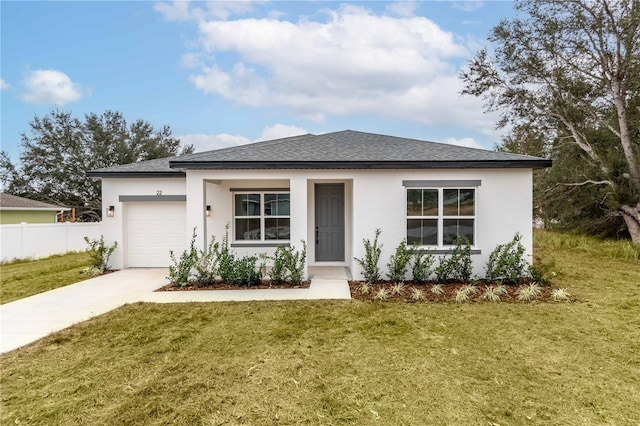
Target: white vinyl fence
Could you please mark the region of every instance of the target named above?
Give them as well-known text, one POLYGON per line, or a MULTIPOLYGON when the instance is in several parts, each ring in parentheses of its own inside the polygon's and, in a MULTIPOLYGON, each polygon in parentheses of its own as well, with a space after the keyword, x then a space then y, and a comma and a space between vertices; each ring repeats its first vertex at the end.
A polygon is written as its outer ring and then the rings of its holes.
POLYGON ((67 223, 37 224, 29 224, 25 223, 6 225, 0 225, 0 261, 27 258, 39 258, 71 251, 81 251, 86 249, 88 244, 83 240, 85 236, 91 239, 100 238, 102 231, 102 222, 84 223, 67 223))

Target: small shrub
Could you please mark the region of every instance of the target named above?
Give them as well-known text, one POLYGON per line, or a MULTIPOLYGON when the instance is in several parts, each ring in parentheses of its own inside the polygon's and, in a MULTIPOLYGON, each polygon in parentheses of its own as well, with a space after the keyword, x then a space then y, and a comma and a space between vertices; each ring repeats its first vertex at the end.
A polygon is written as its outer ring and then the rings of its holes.
POLYGON ((516 292, 517 296, 517 300, 526 302, 531 301, 537 298, 541 293, 541 289, 539 285, 535 283, 532 283, 528 285, 519 286, 516 292))
POLYGON ((430 289, 431 293, 435 294, 436 295, 440 295, 444 294, 444 290, 442 285, 437 284, 433 284, 430 289))
POLYGON ((200 251, 197 259, 194 265, 195 271, 195 281, 200 285, 205 286, 214 282, 216 277, 219 273, 220 255, 220 244, 215 241, 215 236, 213 236, 206 251, 200 251))
POLYGON ((245 257, 235 259, 230 266, 230 274, 226 277, 222 277, 227 283, 239 286, 252 286, 260 284, 262 275, 261 272, 262 267, 257 264, 259 258, 255 256, 243 256, 245 257))
POLYGON ((411 251, 411 258, 412 256, 411 264, 413 279, 414 280, 419 283, 423 283, 427 281, 432 272, 432 267, 435 261, 435 257, 433 253, 427 251, 421 250, 415 246, 411 251))
POLYGON ((459 289, 456 293, 454 298, 457 303, 465 303, 469 301, 469 294, 462 289, 459 289))
POLYGON ((285 247, 281 246, 278 246, 275 252, 273 257, 269 258, 274 262, 270 270, 269 275, 271 279, 271 283, 277 285, 284 283, 286 276, 287 271, 286 267, 285 252, 285 247))
POLYGON ((176 286, 185 287, 190 281, 194 281, 195 266, 199 260, 198 250, 195 248, 196 230, 194 227, 189 247, 189 248, 183 251, 179 258, 176 258, 175 254, 172 249, 170 252, 170 258, 172 263, 169 267, 169 274, 166 278, 176 286))
POLYGON ((228 230, 229 232, 229 224, 227 223, 225 227, 225 234, 219 247, 219 251, 218 256, 219 260, 218 273, 222 280, 228 282, 230 277, 234 274, 233 269, 235 262, 235 255, 231 251, 229 247, 228 230))
POLYGON ((553 289, 551 295, 554 301, 568 301, 570 297, 570 295, 568 291, 564 288, 556 288, 558 289, 553 289))
POLYGON ((477 287, 476 287, 472 285, 464 285, 457 291, 455 296, 454 298, 456 302, 460 303, 464 303, 469 301, 470 300, 470 296, 476 294, 478 291, 477 287))
POLYGON ((276 250, 274 256, 269 258, 274 262, 269 275, 273 284, 281 284, 287 281, 294 285, 300 285, 302 282, 306 260, 306 242, 302 239, 302 250, 298 251, 291 247, 279 246, 276 250))
POLYGON ((289 281, 294 285, 300 285, 304 276, 304 270, 306 263, 306 251, 307 249, 305 240, 301 240, 302 246, 302 251, 296 251, 293 247, 289 247, 286 251, 286 260, 285 265, 289 272, 289 281))
POLYGON ((390 279, 396 283, 400 283, 404 281, 409 263, 411 259, 412 251, 407 246, 406 238, 405 240, 404 238, 396 248, 395 253, 391 256, 387 265, 389 272, 387 275, 390 279))
POLYGON ((486 265, 486 276, 487 280, 494 281, 498 280, 516 284, 525 276, 528 264, 528 262, 524 259, 525 249, 521 242, 521 236, 517 232, 509 243, 498 245, 490 255, 486 265))
POLYGON ((423 290, 419 288, 413 287, 411 293, 411 299, 414 301, 421 301, 425 299, 425 296, 423 290))
POLYGON ((403 294, 405 285, 402 283, 397 283, 392 286, 391 293, 393 295, 401 295, 403 294))
POLYGON ((459 236, 456 240, 455 246, 449 258, 445 256, 441 257, 436 272, 437 281, 441 283, 445 282, 450 278, 465 282, 470 279, 472 272, 471 247, 467 238, 463 236, 459 236))
POLYGON ((378 239, 381 231, 378 227, 375 232, 375 237, 373 243, 368 239, 363 240, 365 251, 365 256, 363 259, 353 258, 359 263, 363 270, 362 274, 365 280, 371 284, 379 282, 381 277, 381 273, 378 265, 381 252, 381 245, 378 245, 378 239))
POLYGON ((375 300, 384 301, 388 299, 389 294, 387 289, 385 288, 379 288, 381 289, 377 290, 374 296, 374 298, 375 300))
POLYGON ((114 242, 112 246, 105 245, 104 236, 101 235, 100 239, 90 239, 85 236, 84 240, 87 244, 89 246, 86 251, 89 254, 91 267, 92 271, 91 272, 92 276, 104 274, 102 273, 109 268, 109 260, 112 254, 117 247, 117 242, 114 242), (99 271, 99 273, 94 275, 95 271, 99 271))
POLYGON ((370 285, 365 282, 360 286, 359 290, 362 295, 366 295, 369 294, 370 290, 370 285))
POLYGON ((487 286, 484 291, 485 292, 481 295, 481 299, 491 302, 500 302, 501 299, 500 296, 506 293, 506 288, 503 286, 487 286))

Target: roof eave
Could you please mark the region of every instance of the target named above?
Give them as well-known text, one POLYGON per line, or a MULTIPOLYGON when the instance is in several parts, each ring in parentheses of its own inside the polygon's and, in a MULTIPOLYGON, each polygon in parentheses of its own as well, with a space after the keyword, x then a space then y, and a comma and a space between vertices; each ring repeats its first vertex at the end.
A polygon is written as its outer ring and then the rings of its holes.
POLYGON ((62 207, 8 207, 0 206, 0 210, 7 211, 40 211, 51 212, 70 211, 72 208, 62 207))
POLYGON ((441 169, 474 168, 542 168, 551 167, 553 161, 546 159, 527 159, 525 160, 495 160, 465 161, 272 161, 171 161, 169 167, 183 169, 217 170, 232 169, 441 169))
POLYGON ((147 178, 151 177, 166 178, 183 178, 187 175, 181 171, 153 172, 145 171, 130 171, 124 172, 120 171, 108 172, 93 171, 89 171, 85 173, 87 177, 96 178, 147 178))

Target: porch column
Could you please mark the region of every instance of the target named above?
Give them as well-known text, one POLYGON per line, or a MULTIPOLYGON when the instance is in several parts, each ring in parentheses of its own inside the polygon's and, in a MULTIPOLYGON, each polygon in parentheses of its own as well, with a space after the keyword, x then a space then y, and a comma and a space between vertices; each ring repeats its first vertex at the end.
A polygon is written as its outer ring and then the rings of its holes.
POLYGON ((206 248, 205 200, 205 183, 203 177, 198 171, 188 171, 186 178, 186 206, 187 210, 186 223, 186 236, 188 245, 195 227, 196 230, 196 248, 203 250, 206 248))
MULTIPOLYGON (((303 176, 292 176, 290 179, 290 215, 291 219, 290 232, 290 238, 291 246, 299 250, 302 248, 301 240, 304 240, 309 247, 307 231, 308 216, 307 205, 307 179, 303 176)), ((304 268, 304 278, 308 276, 308 261, 309 250, 307 250, 307 261, 304 268)))

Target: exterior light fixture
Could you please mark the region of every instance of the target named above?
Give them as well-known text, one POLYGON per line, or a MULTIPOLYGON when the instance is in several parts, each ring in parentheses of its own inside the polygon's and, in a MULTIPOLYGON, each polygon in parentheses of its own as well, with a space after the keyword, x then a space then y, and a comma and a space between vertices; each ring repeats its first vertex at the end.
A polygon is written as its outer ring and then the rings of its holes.
POLYGON ((110 217, 114 217, 115 215, 115 207, 112 205, 107 208, 107 216, 110 217))
POLYGON ((211 216, 211 205, 206 205, 206 216, 211 216))

